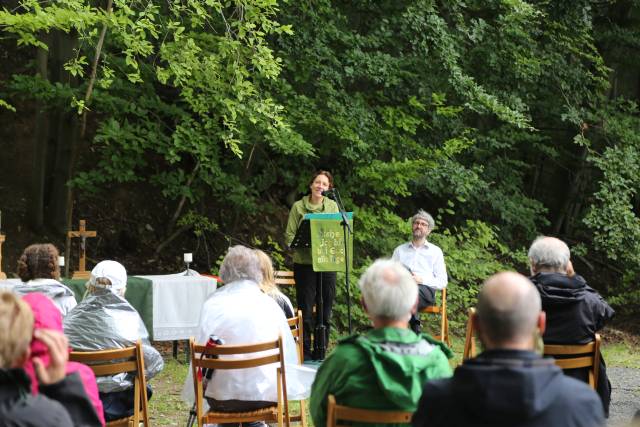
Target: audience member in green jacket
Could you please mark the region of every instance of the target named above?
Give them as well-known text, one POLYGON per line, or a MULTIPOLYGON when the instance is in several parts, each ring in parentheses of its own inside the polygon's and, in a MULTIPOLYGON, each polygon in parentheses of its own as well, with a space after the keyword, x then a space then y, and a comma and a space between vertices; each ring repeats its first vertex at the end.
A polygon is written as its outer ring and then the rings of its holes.
POLYGON ((364 334, 351 336, 341 341, 320 367, 313 385, 310 400, 310 410, 315 426, 324 426, 326 422, 327 396, 333 394, 338 404, 369 409, 414 411, 421 396, 423 385, 430 379, 449 377, 452 373, 448 360, 453 353, 443 344, 424 334, 418 335, 408 328, 408 321, 416 306, 418 289, 410 273, 399 263, 389 260, 377 260, 362 276, 359 283, 362 294, 362 304, 373 324, 373 329, 364 334))

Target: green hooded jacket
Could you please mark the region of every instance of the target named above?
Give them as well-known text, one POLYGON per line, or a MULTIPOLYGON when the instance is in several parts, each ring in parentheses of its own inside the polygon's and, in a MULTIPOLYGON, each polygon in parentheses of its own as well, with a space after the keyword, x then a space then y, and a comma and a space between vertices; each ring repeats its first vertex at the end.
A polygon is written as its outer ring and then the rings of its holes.
MULTIPOLYGON (((287 245, 291 245, 299 226, 302 221, 305 214, 310 213, 335 213, 339 212, 336 202, 326 197, 323 198, 322 204, 311 204, 310 200, 310 196, 306 195, 294 203, 290 211, 287 225, 285 235, 287 245)), ((297 264, 312 264, 311 249, 295 249, 293 252, 293 262, 297 264)))
POLYGON ((425 382, 432 379, 450 377, 453 373, 448 361, 453 355, 444 344, 425 334, 417 335, 409 329, 389 328, 373 329, 362 335, 355 335, 341 340, 336 348, 321 365, 312 387, 310 402, 310 412, 316 427, 326 425, 327 396, 332 393, 339 404, 367 409, 415 411, 425 382))

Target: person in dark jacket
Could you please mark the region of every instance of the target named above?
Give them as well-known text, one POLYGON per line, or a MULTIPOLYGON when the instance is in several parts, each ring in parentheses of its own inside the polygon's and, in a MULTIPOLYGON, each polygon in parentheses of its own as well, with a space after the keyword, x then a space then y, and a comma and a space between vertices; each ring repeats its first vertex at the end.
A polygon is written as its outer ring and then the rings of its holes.
MULTIPOLYGON (((606 322, 614 316, 615 312, 594 289, 588 286, 584 278, 574 273, 570 258, 570 250, 564 242, 556 238, 543 236, 537 238, 532 244, 529 250, 529 257, 532 277, 530 279, 534 284, 541 296, 542 306, 547 318, 547 327, 542 339, 547 344, 584 344, 593 341, 596 332, 603 328, 606 322)), ((605 416, 608 417, 611 394, 611 385, 607 376, 604 358, 600 355, 599 375, 596 390, 602 401, 605 416)), ((588 378, 588 369, 578 369, 566 370, 565 374, 586 382, 588 378)))
POLYGON ((18 427, 23 426, 56 427, 89 426, 101 426, 101 423, 77 373, 66 375, 66 366, 68 358, 68 342, 65 336, 57 331, 42 329, 33 330, 34 318, 28 305, 12 293, 0 293, 0 426, 18 427), (50 358, 48 366, 37 356, 32 359, 39 382, 39 395, 30 394, 30 378, 22 367, 30 355, 29 347, 32 336, 38 339, 48 347, 50 358))
POLYGON ((459 426, 560 427, 590 427, 603 426, 605 421, 602 406, 596 393, 586 384, 564 375, 551 359, 544 359, 533 352, 536 328, 543 332, 545 327, 545 315, 542 311, 539 294, 527 278, 517 273, 503 272, 489 278, 484 284, 479 294, 477 310, 472 322, 485 349, 478 357, 466 361, 456 369, 452 378, 427 382, 412 421, 414 427, 440 426, 453 427, 459 426))

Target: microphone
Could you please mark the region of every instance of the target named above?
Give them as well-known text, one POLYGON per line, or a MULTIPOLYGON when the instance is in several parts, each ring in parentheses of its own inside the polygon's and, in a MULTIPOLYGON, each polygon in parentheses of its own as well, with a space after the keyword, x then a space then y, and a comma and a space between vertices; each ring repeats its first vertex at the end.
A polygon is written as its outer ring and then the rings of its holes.
POLYGON ((322 191, 322 195, 324 196, 328 196, 329 197, 334 195, 336 190, 334 189, 336 188, 332 188, 332 189, 322 191))

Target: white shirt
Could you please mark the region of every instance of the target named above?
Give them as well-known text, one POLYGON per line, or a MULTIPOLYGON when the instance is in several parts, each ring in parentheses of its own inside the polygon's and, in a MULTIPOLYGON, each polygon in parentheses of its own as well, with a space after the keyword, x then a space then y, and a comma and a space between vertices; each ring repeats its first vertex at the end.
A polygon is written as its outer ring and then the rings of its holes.
POLYGON ((398 246, 393 252, 392 259, 401 263, 407 267, 414 274, 421 277, 423 281, 421 284, 440 290, 446 288, 448 282, 446 269, 442 250, 437 246, 425 241, 424 245, 416 247, 410 242, 398 246))
MULTIPOLYGON (((272 298, 262 292, 256 283, 246 280, 240 280, 226 285, 216 290, 203 305, 198 335, 196 339, 197 343, 204 344, 212 333, 223 339, 225 344, 234 345, 258 343, 276 339, 282 334, 285 356, 288 398, 308 396, 316 372, 298 365, 296 346, 286 319, 282 310, 272 298)), ((278 363, 254 368, 238 370, 215 370, 205 392, 205 396, 221 400, 235 399, 248 400, 277 401, 277 392, 276 371, 278 363)), ((220 356, 232 358, 242 358, 257 357, 257 352, 246 356, 220 356)), ((271 352, 263 352, 267 356, 271 352)), ((188 385, 193 389, 192 383, 188 385)))

